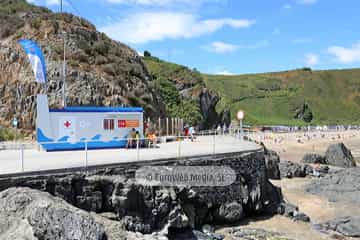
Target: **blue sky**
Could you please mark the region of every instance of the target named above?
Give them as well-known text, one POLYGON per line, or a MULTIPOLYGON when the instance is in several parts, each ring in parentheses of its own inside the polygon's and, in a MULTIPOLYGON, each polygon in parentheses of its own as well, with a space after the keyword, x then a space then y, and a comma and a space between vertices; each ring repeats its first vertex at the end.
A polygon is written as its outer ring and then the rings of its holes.
MULTIPOLYGON (((351 68, 360 66, 360 15, 358 11, 360 7, 360 0, 195 0, 64 0, 64 7, 65 11, 80 15, 95 24, 97 28, 116 40, 126 43, 139 52, 148 50, 154 55, 164 59, 198 69, 202 72, 214 74, 235 74, 287 70, 306 66, 316 69, 351 68)), ((55 11, 59 11, 59 0, 28 0, 29 2, 48 7, 55 11)))

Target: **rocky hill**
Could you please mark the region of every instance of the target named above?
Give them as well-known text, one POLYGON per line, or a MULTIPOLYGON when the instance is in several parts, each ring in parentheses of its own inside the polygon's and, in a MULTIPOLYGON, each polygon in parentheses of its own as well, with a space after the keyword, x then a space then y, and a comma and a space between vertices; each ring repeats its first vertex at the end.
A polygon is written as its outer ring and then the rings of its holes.
POLYGON ((233 117, 240 108, 246 111, 246 122, 253 124, 294 124, 298 125, 317 124, 360 124, 360 69, 332 70, 314 71, 308 68, 280 72, 229 76, 213 75, 204 75, 206 86, 217 93, 221 99, 217 107, 218 112, 225 109, 230 109, 233 117))
POLYGON ((123 44, 112 40, 102 33, 98 32, 92 24, 81 18, 68 14, 53 13, 47 9, 33 6, 24 0, 0 0, 0 125, 8 126, 12 118, 16 116, 19 120, 20 128, 33 129, 35 121, 35 97, 37 93, 47 91, 51 107, 59 107, 61 103, 62 71, 63 32, 66 32, 67 83, 67 105, 143 106, 145 110, 146 117, 157 117, 166 115, 165 106, 154 86, 152 79, 143 61, 135 51, 123 44), (30 66, 23 51, 16 41, 23 38, 33 39, 40 45, 46 58, 48 71, 48 85, 47 89, 35 82, 30 66))
POLYGON ((230 121, 230 116, 228 111, 220 111, 219 114, 216 110, 216 106, 220 99, 216 92, 207 88, 204 81, 203 75, 195 69, 190 69, 184 66, 164 61, 156 57, 151 56, 151 53, 145 51, 144 56, 144 60, 155 83, 155 88, 164 100, 166 107, 168 113, 172 116, 184 118, 187 123, 199 125, 201 129, 206 129, 213 128, 220 122, 227 122, 228 125, 230 121))

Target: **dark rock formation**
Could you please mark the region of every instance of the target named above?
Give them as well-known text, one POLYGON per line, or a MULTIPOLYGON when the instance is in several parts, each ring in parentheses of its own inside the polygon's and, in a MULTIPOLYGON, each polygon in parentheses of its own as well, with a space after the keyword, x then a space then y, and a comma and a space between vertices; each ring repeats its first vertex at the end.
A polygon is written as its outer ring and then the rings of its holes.
POLYGON ((207 89, 203 89, 199 96, 199 100, 201 113, 203 117, 203 121, 200 125, 200 129, 209 129, 213 128, 217 125, 219 121, 219 117, 217 112, 216 111, 216 104, 218 103, 219 99, 218 95, 213 94, 208 90, 207 89))
POLYGON ((242 204, 241 204, 237 202, 230 202, 232 203, 228 203, 222 204, 216 212, 214 217, 217 222, 224 223, 235 223, 239 221, 243 218, 244 214, 242 204))
POLYGON ((67 176, 22 178, 6 181, 0 181, 0 190, 13 186, 26 186, 48 192, 64 199, 75 206, 81 208, 99 213, 108 212, 113 212, 127 230, 145 233, 150 233, 156 230, 165 232, 180 229, 201 229, 204 224, 217 224, 232 223, 253 215, 266 214, 277 214, 279 204, 283 201, 280 189, 272 185, 268 180, 263 152, 254 152, 245 154, 233 154, 208 157, 194 158, 188 161, 171 160, 159 161, 158 165, 178 165, 209 166, 229 166, 237 173, 237 179, 232 185, 223 187, 153 187, 138 184, 133 180, 135 170, 143 165, 135 163, 116 168, 92 172, 89 176, 77 174, 67 176))
POLYGON ((360 203, 360 168, 349 168, 342 170, 328 173, 325 177, 318 180, 314 181, 306 187, 306 191, 311 193, 316 194, 327 197, 331 201, 348 201, 358 203, 360 203))
POLYGON ((279 156, 275 151, 264 148, 265 159, 267 176, 271 179, 281 179, 279 166, 280 161, 280 157, 279 156))
POLYGON ((225 237, 222 235, 214 233, 205 233, 195 230, 186 230, 188 231, 177 232, 171 233, 169 239, 172 240, 215 240, 223 240, 225 237))
POLYGON ((40 240, 44 239, 61 240, 71 240, 75 239, 82 240, 105 240, 106 236, 103 226, 95 222, 94 218, 88 213, 72 206, 61 199, 51 196, 50 194, 26 188, 11 188, 0 193, 0 239, 23 239, 40 240))
POLYGON ((342 143, 337 143, 339 144, 334 144, 329 146, 325 154, 326 162, 327 164, 335 166, 348 168, 349 167, 355 167, 356 163, 352 155, 350 150, 346 148, 346 146, 342 143))
POLYGON ((312 121, 313 117, 313 115, 312 111, 307 103, 305 103, 295 109, 294 118, 303 120, 304 121, 308 123, 312 121))
POLYGON ((281 177, 291 178, 296 177, 305 177, 307 174, 307 166, 298 164, 290 161, 280 161, 279 166, 281 177))
POLYGON ((231 123, 231 114, 230 110, 224 110, 224 111, 220 113, 220 115, 219 119, 220 123, 223 127, 224 124, 226 127, 229 127, 231 123))
POLYGON ((306 163, 315 164, 326 164, 326 160, 325 157, 319 154, 313 153, 308 153, 306 154, 305 154, 302 160, 302 162, 306 163))
POLYGON ((346 216, 348 217, 343 217, 332 220, 329 221, 324 223, 318 224, 315 225, 315 229, 326 232, 333 231, 339 233, 344 236, 349 237, 353 237, 355 238, 360 237, 360 217, 356 216, 346 216))
POLYGON ((233 228, 228 231, 227 237, 228 235, 229 237, 225 239, 238 240, 273 240, 277 239, 285 240, 289 240, 291 239, 285 237, 284 234, 282 234, 274 232, 267 231, 262 229, 248 228, 233 228))
POLYGON ((279 207, 278 211, 280 212, 278 213, 296 221, 310 222, 310 217, 303 213, 299 211, 299 207, 289 203, 282 203, 279 207))

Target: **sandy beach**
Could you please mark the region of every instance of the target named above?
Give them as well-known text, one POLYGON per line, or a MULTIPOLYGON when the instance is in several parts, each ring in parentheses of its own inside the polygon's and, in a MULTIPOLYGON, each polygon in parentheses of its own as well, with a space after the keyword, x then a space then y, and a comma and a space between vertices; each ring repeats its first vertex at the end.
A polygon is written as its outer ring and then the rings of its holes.
POLYGON ((315 153, 324 154, 328 146, 331 144, 343 142, 351 151, 356 160, 359 162, 360 158, 360 130, 348 130, 350 131, 326 132, 317 132, 295 133, 272 133, 258 134, 254 136, 255 139, 264 143, 266 147, 275 151, 280 155, 281 160, 287 160, 296 162, 300 162, 305 153, 315 153))

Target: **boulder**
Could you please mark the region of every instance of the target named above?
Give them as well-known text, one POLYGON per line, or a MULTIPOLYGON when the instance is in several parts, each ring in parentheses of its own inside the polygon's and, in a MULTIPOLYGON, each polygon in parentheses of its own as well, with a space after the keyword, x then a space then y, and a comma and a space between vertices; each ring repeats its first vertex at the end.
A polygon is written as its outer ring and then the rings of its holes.
POLYGON ((238 228, 233 228, 228 231, 229 238, 225 238, 227 239, 246 240, 270 240, 274 239, 289 240, 291 239, 285 237, 283 234, 268 231, 261 229, 236 227, 238 228))
POLYGON ((308 153, 303 156, 302 162, 306 163, 315 164, 326 164, 326 162, 325 157, 319 154, 313 153, 308 153))
POLYGON ((205 233, 195 230, 187 230, 189 231, 185 231, 172 233, 171 232, 170 239, 175 240, 217 240, 221 240, 225 239, 225 236, 221 235, 222 234, 210 233, 205 233))
POLYGON ((264 154, 265 158, 266 170, 268 178, 273 179, 280 179, 280 172, 279 168, 280 158, 278 154, 275 151, 264 148, 264 154))
POLYGON ((291 178, 296 177, 305 177, 307 172, 305 165, 301 165, 290 161, 280 161, 279 168, 281 177, 291 178))
POLYGON ((342 143, 337 143, 339 144, 334 144, 329 146, 325 154, 326 163, 330 165, 347 168, 356 166, 356 163, 354 159, 350 150, 342 143))
POLYGON ((104 228, 101 224, 97 223, 90 214, 82 210, 76 208, 70 205, 63 200, 44 192, 27 188, 10 188, 0 193, 0 239, 7 239, 40 240, 44 239, 61 240, 71 240, 75 239, 82 240, 105 240, 106 236, 104 228))
POLYGON ((338 201, 348 201, 360 204, 360 167, 354 168, 348 168, 331 172, 328 173, 325 177, 312 181, 309 185, 305 187, 306 191, 316 195, 320 195, 326 197, 331 201, 337 202, 338 201))
POLYGON ((215 214, 215 220, 220 223, 235 223, 241 220, 243 216, 243 208, 241 204, 237 202, 234 201, 234 202, 222 204, 218 210, 215 214))
POLYGON ((328 232, 329 231, 333 231, 347 237, 353 237, 355 238, 360 237, 360 217, 358 216, 348 216, 344 217, 338 218, 331 220, 327 222, 315 225, 315 229, 328 232))
POLYGON ((300 212, 298 206, 296 206, 290 203, 285 203, 280 204, 279 208, 278 213, 287 217, 295 221, 311 222, 310 221, 310 217, 308 216, 304 213, 300 212))

